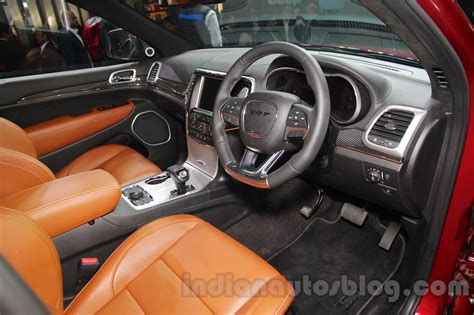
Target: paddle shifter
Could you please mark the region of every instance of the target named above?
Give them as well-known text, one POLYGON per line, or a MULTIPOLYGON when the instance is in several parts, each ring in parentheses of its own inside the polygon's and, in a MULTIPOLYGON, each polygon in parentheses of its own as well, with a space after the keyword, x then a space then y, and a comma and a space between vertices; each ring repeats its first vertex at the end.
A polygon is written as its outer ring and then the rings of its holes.
POLYGON ((171 195, 173 196, 177 196, 182 195, 190 191, 194 190, 194 187, 191 185, 186 185, 186 183, 189 179, 189 172, 185 167, 177 165, 173 165, 173 166, 168 167, 167 171, 174 181, 176 186, 176 190, 171 191, 171 195))

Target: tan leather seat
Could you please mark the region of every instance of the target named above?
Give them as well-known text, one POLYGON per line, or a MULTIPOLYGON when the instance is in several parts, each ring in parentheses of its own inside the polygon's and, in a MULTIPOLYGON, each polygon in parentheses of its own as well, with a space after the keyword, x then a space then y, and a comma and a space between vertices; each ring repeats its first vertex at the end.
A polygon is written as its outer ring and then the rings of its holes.
MULTIPOLYGON (((38 160, 37 154, 34 146, 30 139, 23 129, 8 120, 0 118, 0 175, 0 199, 15 193, 35 186, 55 179, 56 177, 47 167, 38 160)), ((122 145, 103 145, 87 152, 68 165, 58 173, 57 177, 62 177, 86 171, 97 169, 104 169, 113 175, 122 186, 161 172, 159 168, 140 154, 132 149, 122 145)))
MULTIPOLYGON (((145 313, 160 314, 232 314, 236 313, 283 314, 292 302, 294 292, 292 287, 281 274, 250 250, 202 220, 190 215, 176 215, 155 221, 141 228, 120 245, 91 281, 79 294, 65 312, 72 314, 141 314, 145 313)), ((63 313, 61 272, 58 256, 51 241, 43 230, 29 218, 19 212, 0 207, 0 252, 31 288, 50 311, 55 314, 63 313)))

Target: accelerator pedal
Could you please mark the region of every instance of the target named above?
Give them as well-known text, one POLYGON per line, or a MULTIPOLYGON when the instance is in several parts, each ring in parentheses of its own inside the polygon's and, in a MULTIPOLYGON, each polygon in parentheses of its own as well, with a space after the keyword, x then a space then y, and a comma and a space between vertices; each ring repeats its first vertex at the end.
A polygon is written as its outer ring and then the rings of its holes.
POLYGON ((378 246, 388 251, 389 251, 401 229, 401 224, 397 222, 393 221, 392 221, 385 232, 384 233, 380 241, 378 246))
POLYGON ((358 226, 362 226, 364 223, 368 215, 368 212, 362 208, 361 208, 350 203, 346 202, 343 206, 341 212, 341 217, 354 224, 358 226))

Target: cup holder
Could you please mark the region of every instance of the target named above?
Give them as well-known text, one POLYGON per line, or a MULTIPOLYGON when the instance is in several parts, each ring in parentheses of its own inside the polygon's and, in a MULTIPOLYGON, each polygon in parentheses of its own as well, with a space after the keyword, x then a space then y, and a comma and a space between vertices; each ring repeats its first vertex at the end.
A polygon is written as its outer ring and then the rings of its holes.
POLYGON ((150 178, 145 181, 146 184, 151 185, 156 185, 160 184, 164 182, 171 177, 170 176, 167 172, 165 172, 150 178))

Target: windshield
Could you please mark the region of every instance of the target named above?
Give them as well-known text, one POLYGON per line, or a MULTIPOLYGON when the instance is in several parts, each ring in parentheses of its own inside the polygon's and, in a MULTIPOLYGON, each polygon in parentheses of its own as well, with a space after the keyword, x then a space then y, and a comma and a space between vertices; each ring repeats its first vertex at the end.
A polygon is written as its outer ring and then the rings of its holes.
POLYGON ((413 60, 417 60, 415 56, 397 36, 381 21, 368 10, 354 0, 228 0, 224 3, 212 5, 196 5, 185 7, 172 7, 164 8, 159 5, 158 1, 132 1, 128 0, 127 3, 164 27, 201 47, 252 47, 259 44, 271 41, 284 41, 294 43, 309 49, 336 48, 340 51, 370 53, 372 57, 378 55, 396 57, 413 60))

